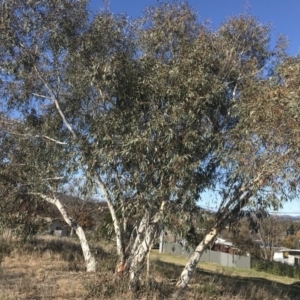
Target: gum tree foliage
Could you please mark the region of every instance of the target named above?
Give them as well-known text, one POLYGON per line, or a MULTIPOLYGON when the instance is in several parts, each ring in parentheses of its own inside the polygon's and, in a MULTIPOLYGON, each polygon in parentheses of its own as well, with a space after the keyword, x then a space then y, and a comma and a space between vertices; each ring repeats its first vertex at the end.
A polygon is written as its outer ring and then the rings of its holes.
POLYGON ((5 231, 7 229, 11 229, 24 240, 29 236, 37 233, 41 228, 43 224, 35 217, 39 214, 45 213, 46 209, 44 205, 31 197, 24 192, 25 187, 20 185, 26 180, 27 174, 24 172, 25 166, 23 167, 23 171, 20 171, 20 158, 22 154, 20 149, 17 149, 17 145, 2 131, 1 133, 0 142, 1 155, 0 160, 0 189, 1 201, 0 205, 1 221, 1 231, 5 231))
POLYGON ((249 100, 256 89, 260 89, 260 76, 272 54, 268 48, 269 28, 261 25, 253 17, 232 18, 216 31, 198 22, 197 16, 187 4, 171 3, 160 3, 156 6, 148 8, 140 19, 131 22, 125 15, 114 15, 105 10, 92 16, 88 14, 85 1, 57 0, 39 1, 1 0, 0 36, 1 99, 3 119, 20 123, 5 130, 10 138, 21 145, 26 154, 19 159, 31 168, 25 184, 28 188, 27 193, 47 200, 79 170, 85 179, 84 191, 100 190, 108 204, 115 232, 119 259, 118 272, 130 270, 132 280, 138 278, 140 268, 161 228, 161 224, 171 222, 174 217, 169 213, 181 215, 183 211, 192 211, 201 191, 217 183, 224 175, 228 175, 226 185, 232 188, 224 193, 224 201, 217 216, 214 235, 237 215, 253 193, 264 185, 260 181, 261 165, 255 161, 250 148, 246 156, 244 148, 234 147, 236 141, 250 139, 238 135, 249 125, 245 123, 233 134, 229 133, 241 121, 239 105, 249 100), (127 231, 127 220, 136 225, 132 234, 127 231), (246 159, 248 166, 255 165, 251 170, 242 167, 241 159, 246 159))
POLYGON ((83 1, 16 1, 1 1, 1 96, 5 118, 20 121, 18 129, 12 128, 8 130, 10 137, 24 144, 26 166, 38 165, 37 172, 31 174, 45 180, 44 184, 27 184, 28 192, 49 200, 49 195, 62 185, 79 167, 86 178, 86 190, 93 186, 101 189, 109 205, 115 230, 118 252, 121 264, 120 269, 130 269, 134 277, 159 231, 162 216, 168 217, 168 204, 172 202, 173 213, 179 213, 186 207, 192 209, 199 192, 211 184, 219 159, 212 152, 218 145, 218 135, 226 124, 228 87, 224 83, 232 67, 225 64, 227 56, 219 51, 222 44, 207 27, 198 23, 195 13, 185 4, 163 4, 148 9, 141 19, 131 24, 125 16, 113 15, 105 10, 89 18, 83 1), (126 222, 129 217, 137 222, 135 233, 128 246, 124 244, 124 237, 127 230, 126 222), (62 163, 58 166, 54 165, 56 161, 62 163), (50 173, 52 167, 56 174, 50 173))
POLYGON ((43 227, 45 231, 47 225, 43 218, 49 213, 48 206, 37 195, 38 193, 55 194, 58 190, 58 182, 61 184, 68 182, 68 176, 65 175, 66 170, 65 166, 68 152, 63 149, 63 147, 52 142, 48 143, 41 137, 28 135, 28 118, 25 122, 5 118, 1 118, 3 137, 1 145, 1 164, 0 177, 1 190, 2 222, 8 220, 7 227, 12 229, 25 239, 29 235, 35 234, 43 227))
POLYGON ((149 9, 143 18, 131 26, 125 16, 115 16, 105 10, 89 19, 84 1, 1 1, 1 96, 5 118, 18 120, 20 126, 15 125, 8 129, 10 138, 24 145, 22 149, 29 154, 22 159, 31 169, 26 178, 27 193, 47 196, 60 187, 80 167, 87 180, 86 189, 97 184, 102 190, 109 205, 116 233, 118 253, 123 267, 129 255, 136 257, 135 268, 142 262, 159 230, 159 221, 168 201, 178 202, 178 208, 193 206, 195 198, 202 189, 210 184, 218 159, 212 155, 212 149, 218 145, 217 135, 226 122, 226 88, 223 77, 230 71, 223 66, 224 57, 219 53, 220 43, 205 26, 198 24, 196 16, 187 5, 163 5, 149 9), (128 217, 141 221, 135 242, 125 249, 123 238, 128 217), (38 165, 36 172, 31 171, 38 165))
MULTIPOLYGON (((217 150, 222 159, 220 166, 224 168, 223 181, 219 182, 221 193, 221 200, 214 224, 208 231, 204 238, 197 247, 182 273, 177 285, 180 289, 174 293, 174 298, 178 297, 180 291, 186 287, 204 250, 212 243, 220 232, 227 226, 234 226, 239 219, 248 214, 245 209, 258 203, 265 207, 277 207, 281 202, 294 196, 287 188, 286 183, 283 181, 275 187, 273 182, 285 174, 285 164, 281 159, 285 159, 286 153, 280 144, 278 149, 272 139, 261 139, 259 132, 253 129, 252 122, 255 117, 255 113, 249 114, 249 103, 260 102, 261 113, 265 113, 267 104, 259 97, 264 94, 266 84, 271 85, 266 75, 275 71, 277 66, 281 63, 284 56, 285 40, 280 38, 278 44, 274 50, 270 48, 270 28, 259 23, 257 19, 249 16, 233 17, 219 28, 217 35, 224 39, 224 44, 229 48, 223 47, 224 51, 228 48, 232 61, 233 71, 228 79, 230 104, 229 114, 231 118, 227 128, 223 132, 223 146, 217 150)), ((265 128, 263 121, 259 126, 265 128)), ((269 126, 268 132, 273 131, 269 126)))
MULTIPOLYGON (((299 97, 298 93, 299 73, 299 56, 293 57, 283 56, 269 78, 262 79, 256 84, 255 89, 248 88, 244 89, 244 96, 247 100, 240 103, 236 110, 240 116, 240 122, 233 132, 234 136, 239 142, 235 142, 235 150, 239 158, 241 171, 252 175, 261 174, 260 179, 260 183, 264 188, 257 199, 258 205, 264 210, 273 207, 278 208, 285 201, 297 197, 299 188, 299 132, 297 120, 299 116, 299 97), (236 151, 237 147, 243 150, 244 158, 239 154, 240 152, 236 151), (250 170, 249 166, 249 162, 252 167, 250 170)), ((278 241, 274 242, 277 236, 270 234, 276 231, 272 227, 278 227, 274 218, 269 217, 261 219, 249 212, 247 215, 257 228, 258 233, 265 244, 278 244, 278 241)), ((264 245, 264 258, 272 260, 274 246, 269 248, 268 245, 264 245)))
MULTIPOLYGON (((13 146, 2 161, 4 167, 1 171, 6 171, 15 180, 10 186, 23 201, 29 197, 40 204, 44 200, 53 204, 58 208, 65 220, 76 232, 80 240, 88 271, 95 271, 95 260, 90 250, 83 231, 80 225, 69 217, 63 205, 55 195, 59 187, 67 182, 70 175, 70 166, 76 171, 76 152, 72 143, 68 143, 68 135, 76 136, 67 119, 72 113, 72 108, 65 116, 66 104, 65 99, 72 96, 73 92, 65 75, 68 64, 68 53, 75 51, 76 39, 83 31, 87 23, 86 3, 82 1, 1 1, 1 15, 0 28, 1 42, 0 46, 1 92, 1 124, 6 135, 7 139, 4 143, 10 142, 13 146)), ((16 207, 20 215, 26 212, 16 207)))
POLYGON ((299 75, 299 56, 294 58, 286 57, 280 65, 275 70, 273 76, 269 80, 261 81, 257 88, 257 97, 253 100, 251 92, 247 91, 249 100, 249 103, 243 103, 239 108, 241 116, 242 114, 244 126, 250 128, 246 133, 245 129, 242 133, 247 137, 255 135, 257 141, 263 145, 264 152, 268 151, 273 153, 273 159, 269 165, 269 171, 271 175, 264 179, 271 181, 273 189, 285 185, 287 192, 297 192, 299 175, 299 133, 297 120, 299 117, 299 95, 298 91, 299 75), (262 110, 263 106, 267 108, 262 110))

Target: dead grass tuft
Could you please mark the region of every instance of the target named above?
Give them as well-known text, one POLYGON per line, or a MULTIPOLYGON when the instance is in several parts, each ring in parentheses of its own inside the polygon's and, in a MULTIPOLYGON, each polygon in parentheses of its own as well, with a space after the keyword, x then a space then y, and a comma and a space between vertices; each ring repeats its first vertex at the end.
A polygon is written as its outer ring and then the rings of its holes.
MULTIPOLYGON (((97 252, 98 272, 94 274, 86 273, 79 243, 74 239, 46 238, 32 240, 12 251, 12 244, 8 245, 10 250, 3 250, 3 257, 0 269, 0 299, 40 300, 49 299, 101 299, 132 299, 154 300, 169 299, 173 292, 176 281, 180 274, 184 263, 179 258, 170 256, 154 254, 150 266, 150 277, 146 281, 145 270, 142 270, 142 280, 135 290, 129 290, 127 277, 114 277, 117 257, 104 251, 99 247, 93 249, 97 252)), ((256 300, 260 299, 273 300, 295 300, 300 299, 300 282, 289 284, 270 280, 256 276, 253 272, 248 277, 245 271, 241 271, 208 265, 201 265, 192 280, 189 287, 179 299, 190 300, 220 299, 224 300, 239 299, 256 300)))

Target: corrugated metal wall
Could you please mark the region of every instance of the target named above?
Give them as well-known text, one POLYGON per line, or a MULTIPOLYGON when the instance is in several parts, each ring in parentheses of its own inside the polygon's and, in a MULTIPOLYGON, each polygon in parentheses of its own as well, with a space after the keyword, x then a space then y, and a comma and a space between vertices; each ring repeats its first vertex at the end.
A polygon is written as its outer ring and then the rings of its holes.
MULTIPOLYGON (((249 257, 229 254, 210 250, 206 250, 201 257, 200 261, 216 263, 223 266, 239 268, 250 269, 251 267, 251 258, 249 257)), ((192 247, 186 247, 179 244, 171 243, 164 243, 163 248, 163 252, 172 254, 179 255, 189 258, 193 254, 194 250, 192 247)))

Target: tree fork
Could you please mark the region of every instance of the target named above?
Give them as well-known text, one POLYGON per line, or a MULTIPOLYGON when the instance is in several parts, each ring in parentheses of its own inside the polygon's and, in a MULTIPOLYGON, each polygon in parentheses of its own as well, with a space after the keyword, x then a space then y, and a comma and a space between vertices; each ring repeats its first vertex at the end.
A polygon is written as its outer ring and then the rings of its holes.
POLYGON ((144 261, 147 255, 151 250, 154 241, 158 236, 160 232, 160 228, 159 223, 161 221, 165 206, 167 202, 163 201, 161 204, 160 209, 154 216, 151 221, 146 227, 144 240, 132 251, 130 264, 128 264, 130 275, 130 281, 135 282, 139 280, 139 267, 144 261))

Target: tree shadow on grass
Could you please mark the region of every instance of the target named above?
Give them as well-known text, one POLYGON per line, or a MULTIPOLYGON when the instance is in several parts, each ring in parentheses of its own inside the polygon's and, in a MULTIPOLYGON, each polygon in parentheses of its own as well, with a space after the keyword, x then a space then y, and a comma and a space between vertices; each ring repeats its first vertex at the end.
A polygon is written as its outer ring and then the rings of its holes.
MULTIPOLYGON (((214 272, 205 270, 197 269, 189 285, 189 287, 181 297, 185 299, 245 299, 249 300, 260 299, 266 299, 273 300, 275 299, 300 300, 300 282, 296 282, 292 284, 286 284, 262 278, 254 277, 248 277, 232 276, 225 272, 214 272)), ((158 272, 162 278, 169 278, 169 280, 174 286, 182 271, 182 267, 175 264, 154 260, 152 267, 154 272, 158 272)))

